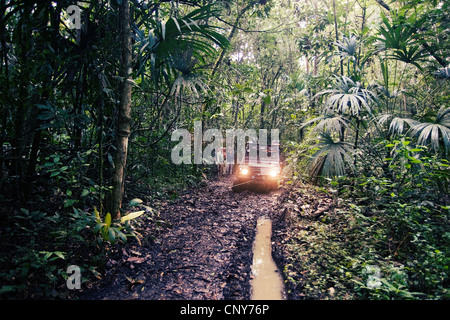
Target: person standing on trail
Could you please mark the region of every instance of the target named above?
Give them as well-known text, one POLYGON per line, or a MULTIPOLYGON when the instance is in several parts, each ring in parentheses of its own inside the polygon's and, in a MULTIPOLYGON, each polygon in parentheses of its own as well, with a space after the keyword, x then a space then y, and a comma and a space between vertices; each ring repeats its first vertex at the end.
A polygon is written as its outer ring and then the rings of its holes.
POLYGON ((226 152, 226 148, 217 148, 215 154, 215 161, 217 168, 218 177, 220 177, 224 175, 226 170, 225 166, 226 152))

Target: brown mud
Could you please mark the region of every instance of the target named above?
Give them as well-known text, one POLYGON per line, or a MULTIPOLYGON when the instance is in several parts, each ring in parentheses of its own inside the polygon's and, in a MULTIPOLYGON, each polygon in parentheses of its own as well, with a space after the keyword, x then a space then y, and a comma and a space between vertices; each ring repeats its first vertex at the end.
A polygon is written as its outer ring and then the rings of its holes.
MULTIPOLYGON (((252 297, 250 281, 252 276, 253 245, 258 217, 265 217, 274 221, 272 233, 283 227, 280 221, 282 214, 282 200, 284 192, 282 188, 268 193, 251 190, 235 193, 231 189, 232 179, 223 179, 209 182, 204 187, 188 190, 173 201, 163 203, 160 208, 160 218, 166 222, 155 238, 144 235, 141 245, 125 245, 113 255, 108 262, 106 270, 98 282, 88 284, 89 289, 85 289, 81 296, 82 299, 117 299, 121 300, 134 299, 159 300, 248 300, 252 297)), ((278 254, 273 256, 276 262, 282 263, 283 257, 278 254)), ((277 265, 281 271, 283 266, 277 265)))

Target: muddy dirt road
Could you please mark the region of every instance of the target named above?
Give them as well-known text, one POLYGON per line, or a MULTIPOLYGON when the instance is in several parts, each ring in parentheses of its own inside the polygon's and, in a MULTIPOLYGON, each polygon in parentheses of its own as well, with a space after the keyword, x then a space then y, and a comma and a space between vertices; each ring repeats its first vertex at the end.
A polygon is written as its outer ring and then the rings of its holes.
POLYGON ((255 235, 257 218, 265 217, 277 220, 280 214, 280 205, 282 190, 273 191, 269 193, 261 193, 256 190, 233 193, 231 189, 231 178, 222 180, 209 182, 206 187, 186 191, 176 201, 165 203, 160 209, 160 218, 168 223, 153 240, 149 238, 140 245, 126 246, 117 252, 115 256, 108 261, 108 268, 101 281, 83 294, 83 299, 111 299, 194 300, 238 300, 251 298, 251 289, 250 285, 252 258, 252 248, 255 235))

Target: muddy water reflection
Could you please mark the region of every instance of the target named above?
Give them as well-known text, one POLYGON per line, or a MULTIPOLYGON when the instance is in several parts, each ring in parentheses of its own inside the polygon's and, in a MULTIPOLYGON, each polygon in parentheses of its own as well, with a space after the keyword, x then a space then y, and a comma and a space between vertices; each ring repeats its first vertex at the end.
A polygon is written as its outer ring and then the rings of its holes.
POLYGON ((252 291, 252 300, 283 300, 283 281, 277 267, 272 258, 271 251, 271 235, 272 225, 271 220, 264 218, 259 218, 257 225, 257 230, 253 250, 253 258, 252 275, 253 277, 251 281, 252 291))

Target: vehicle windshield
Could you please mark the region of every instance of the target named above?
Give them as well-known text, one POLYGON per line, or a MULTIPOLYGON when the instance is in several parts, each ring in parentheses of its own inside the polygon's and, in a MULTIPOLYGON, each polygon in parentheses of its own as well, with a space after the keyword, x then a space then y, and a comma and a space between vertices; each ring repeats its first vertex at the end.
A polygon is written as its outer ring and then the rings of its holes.
POLYGON ((245 164, 264 164, 279 165, 280 161, 279 156, 279 144, 265 145, 261 145, 258 143, 248 143, 245 154, 245 164))

